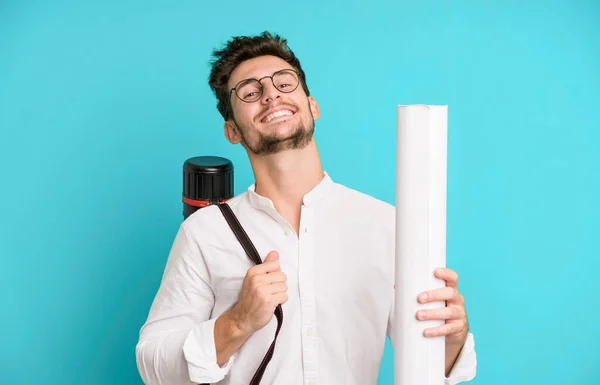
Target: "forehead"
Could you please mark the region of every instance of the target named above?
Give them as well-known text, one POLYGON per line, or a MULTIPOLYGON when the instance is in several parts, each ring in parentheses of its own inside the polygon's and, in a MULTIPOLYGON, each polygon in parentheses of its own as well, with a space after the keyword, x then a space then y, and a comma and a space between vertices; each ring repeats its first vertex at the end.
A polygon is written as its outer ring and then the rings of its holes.
POLYGON ((231 74, 228 84, 229 89, 239 82, 245 79, 252 78, 260 79, 265 76, 270 76, 276 71, 282 69, 293 69, 293 67, 284 60, 278 57, 272 56, 263 56, 247 60, 238 65, 235 70, 231 74))

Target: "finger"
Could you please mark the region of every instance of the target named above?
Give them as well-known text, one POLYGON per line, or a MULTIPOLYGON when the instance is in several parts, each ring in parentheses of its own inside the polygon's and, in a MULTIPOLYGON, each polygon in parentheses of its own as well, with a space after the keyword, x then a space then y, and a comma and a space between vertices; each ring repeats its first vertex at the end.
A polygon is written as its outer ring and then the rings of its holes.
POLYGON ((460 294, 456 288, 450 287, 444 287, 442 288, 436 289, 428 291, 421 293, 418 297, 418 301, 421 303, 426 303, 440 301, 457 301, 461 298, 459 296, 460 294))
POLYGON ((417 319, 422 320, 447 320, 458 319, 463 318, 465 313, 461 307, 455 306, 446 307, 439 309, 427 309, 419 310, 416 315, 417 319))
POLYGON ((265 268, 264 272, 267 273, 280 270, 279 253, 276 251, 272 251, 267 254, 267 255, 264 261, 261 265, 265 266, 265 268))
POLYGON ((265 288, 270 294, 276 294, 280 293, 287 292, 288 287, 286 283, 284 282, 276 282, 278 283, 273 283, 269 285, 265 288))
POLYGON ((428 328, 423 331, 423 335, 426 337, 435 337, 446 336, 460 331, 461 327, 460 325, 452 323, 447 323, 439 327, 432 328, 428 328))
POLYGON ((264 262, 270 261, 273 260, 278 260, 279 258, 279 254, 278 252, 273 250, 274 251, 269 252, 264 260, 264 262))
POLYGON ((281 293, 274 294, 272 300, 273 298, 273 303, 276 305, 282 304, 288 301, 288 296, 287 292, 279 292, 281 293))
POLYGON ((270 284, 285 282, 287 281, 287 276, 284 272, 280 271, 276 271, 278 272, 272 272, 265 275, 265 283, 270 284))
POLYGON ((455 271, 451 269, 447 268, 439 268, 434 271, 435 278, 436 277, 445 281, 447 286, 457 287, 458 283, 458 273, 455 271))
POLYGON ((257 265, 251 267, 248 272, 248 276, 260 275, 268 273, 276 272, 281 270, 281 268, 279 260, 270 260, 257 265))

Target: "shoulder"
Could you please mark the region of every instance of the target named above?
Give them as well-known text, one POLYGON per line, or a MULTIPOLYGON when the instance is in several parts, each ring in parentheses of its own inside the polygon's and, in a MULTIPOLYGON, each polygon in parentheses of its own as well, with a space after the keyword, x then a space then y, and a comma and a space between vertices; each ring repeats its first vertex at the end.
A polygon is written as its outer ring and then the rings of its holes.
MULTIPOLYGON (((217 205, 211 205, 197 210, 186 218, 181 225, 182 231, 184 231, 187 237, 192 238, 198 237, 208 238, 222 230, 223 226, 227 224, 220 209, 217 205)), ((234 212, 234 213, 238 211, 241 205, 243 205, 244 197, 248 192, 244 192, 231 198, 227 202, 234 212)))
POLYGON ((346 208, 350 208, 355 212, 365 212, 386 216, 393 216, 395 213, 395 207, 391 204, 366 193, 339 183, 335 183, 333 196, 334 200, 338 202, 346 208))

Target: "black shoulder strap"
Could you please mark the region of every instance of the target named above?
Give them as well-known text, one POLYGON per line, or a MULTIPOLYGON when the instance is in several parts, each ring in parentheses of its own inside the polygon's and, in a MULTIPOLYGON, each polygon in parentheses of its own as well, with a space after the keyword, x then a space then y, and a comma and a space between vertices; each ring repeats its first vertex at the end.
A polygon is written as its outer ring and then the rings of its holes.
MULTIPOLYGON (((217 204, 229 225, 248 256, 256 264, 261 264, 262 262, 259 254, 235 215, 227 203, 217 204)), ((263 360, 257 370, 250 383, 250 385, 254 385, 259 384, 265 371, 266 367, 271 360, 274 352, 275 345, 283 320, 283 315, 281 305, 278 305, 275 310, 275 315, 277 319, 277 326, 274 339, 263 360)))

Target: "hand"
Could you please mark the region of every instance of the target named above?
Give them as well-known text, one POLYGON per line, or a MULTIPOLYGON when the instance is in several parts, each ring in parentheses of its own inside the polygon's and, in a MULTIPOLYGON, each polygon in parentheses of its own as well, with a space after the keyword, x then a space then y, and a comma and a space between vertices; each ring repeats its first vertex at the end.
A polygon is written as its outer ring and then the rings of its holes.
POLYGON ((417 300, 421 303, 425 303, 441 301, 446 301, 446 307, 438 309, 425 309, 417 311, 417 319, 422 320, 444 320, 445 324, 439 327, 425 329, 423 334, 427 337, 431 337, 446 336, 446 345, 462 346, 466 340, 468 333, 468 322, 464 302, 464 298, 458 289, 458 274, 453 270, 446 268, 439 268, 434 272, 434 276, 447 282, 445 287, 420 293, 417 300))
POLYGON ((267 325, 274 315, 275 308, 279 305, 285 303, 288 299, 286 282, 287 278, 286 274, 280 270, 279 255, 276 251, 271 251, 267 256, 262 264, 253 266, 248 270, 243 282, 239 302, 231 309, 231 314, 239 330, 245 334, 250 334, 262 328, 267 325))

